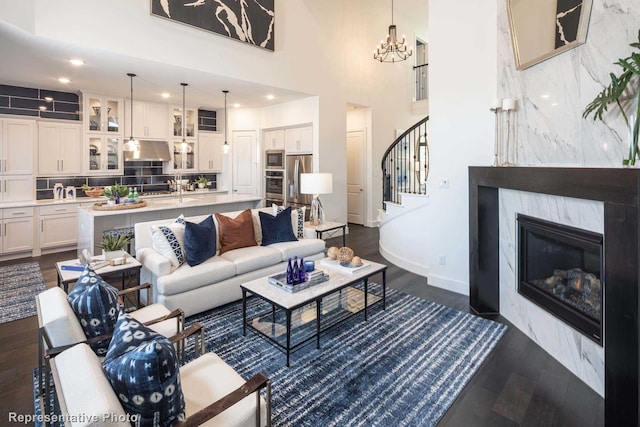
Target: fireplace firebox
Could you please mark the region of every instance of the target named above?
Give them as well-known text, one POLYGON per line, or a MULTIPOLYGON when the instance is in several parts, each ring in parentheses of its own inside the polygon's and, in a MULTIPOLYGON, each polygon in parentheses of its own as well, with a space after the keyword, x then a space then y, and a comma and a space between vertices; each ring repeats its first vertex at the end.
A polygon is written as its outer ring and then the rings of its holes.
POLYGON ((562 320, 592 340, 602 345, 602 305, 604 268, 603 261, 603 238, 601 234, 519 214, 517 218, 518 230, 518 292, 536 304, 562 320))

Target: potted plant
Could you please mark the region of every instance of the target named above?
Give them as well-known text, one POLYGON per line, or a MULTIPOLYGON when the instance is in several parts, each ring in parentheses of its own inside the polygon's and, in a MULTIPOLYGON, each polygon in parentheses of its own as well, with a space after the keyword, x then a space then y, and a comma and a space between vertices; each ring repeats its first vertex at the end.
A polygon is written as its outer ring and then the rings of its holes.
POLYGON ((117 183, 114 183, 114 185, 110 187, 105 187, 103 191, 103 195, 109 199, 110 204, 118 204, 120 197, 124 197, 128 195, 128 188, 117 183))
MULTIPOLYGON (((639 155, 638 148, 640 104, 638 101, 639 92, 637 92, 638 85, 638 81, 640 77, 640 53, 632 52, 630 56, 618 60, 615 64, 622 68, 622 73, 617 76, 614 73, 610 73, 611 83, 599 93, 596 97, 586 108, 583 114, 583 119, 593 114, 594 120, 597 119, 603 120, 603 114, 608 108, 609 104, 614 103, 617 105, 627 126, 629 134, 629 151, 628 158, 623 160, 623 165, 635 165, 637 159, 639 155), (625 110, 629 111, 628 115, 625 110), (630 86, 629 82, 633 82, 630 86), (636 93, 632 92, 636 89, 636 93)), ((638 42, 629 44, 631 47, 640 50, 640 30, 638 36, 638 42)))
POLYGON ((124 249, 129 243, 132 238, 124 234, 119 234, 117 235, 111 235, 103 236, 102 240, 98 246, 102 248, 105 261, 125 256, 126 252, 125 253, 124 249))
POLYGON ((203 176, 200 176, 196 181, 198 188, 203 189, 208 185, 208 179, 203 176))

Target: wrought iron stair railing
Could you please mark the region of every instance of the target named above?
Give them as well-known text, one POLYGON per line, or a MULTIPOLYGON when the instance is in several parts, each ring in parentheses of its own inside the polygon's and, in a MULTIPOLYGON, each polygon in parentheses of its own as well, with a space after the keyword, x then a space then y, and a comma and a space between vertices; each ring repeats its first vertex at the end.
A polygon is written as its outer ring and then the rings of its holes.
POLYGON ((384 153, 381 164, 383 175, 383 209, 386 209, 386 202, 400 203, 400 193, 426 194, 426 186, 429 170, 429 151, 427 135, 427 116, 399 136, 384 153))

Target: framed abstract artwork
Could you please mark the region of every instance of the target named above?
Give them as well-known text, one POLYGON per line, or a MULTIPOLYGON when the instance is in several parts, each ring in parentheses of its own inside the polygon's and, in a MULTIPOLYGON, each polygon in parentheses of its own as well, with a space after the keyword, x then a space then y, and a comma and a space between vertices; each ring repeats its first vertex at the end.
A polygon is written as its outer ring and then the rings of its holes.
POLYGON ((275 19, 274 6, 274 0, 151 0, 151 15, 166 19, 208 31, 269 50, 274 51, 274 23, 275 19))
POLYGON ((585 43, 586 39, 592 4, 592 0, 506 0, 517 70, 523 70, 547 59, 585 43))

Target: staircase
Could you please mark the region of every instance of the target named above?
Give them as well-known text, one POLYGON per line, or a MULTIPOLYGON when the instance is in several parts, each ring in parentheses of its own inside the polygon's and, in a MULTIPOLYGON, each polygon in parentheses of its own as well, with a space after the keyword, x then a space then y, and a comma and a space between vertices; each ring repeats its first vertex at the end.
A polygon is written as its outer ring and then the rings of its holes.
POLYGON ((387 202, 399 203, 399 193, 426 194, 426 185, 429 169, 429 153, 427 137, 427 116, 398 137, 385 152, 382 160, 383 182, 383 207, 385 211, 387 202))
POLYGON ((379 212, 380 232, 379 251, 387 260, 400 267, 419 275, 428 277, 428 252, 429 240, 425 235, 424 219, 429 203, 429 196, 425 193, 429 170, 429 151, 427 135, 427 116, 398 137, 386 151, 382 159, 383 183, 383 206, 379 212))

